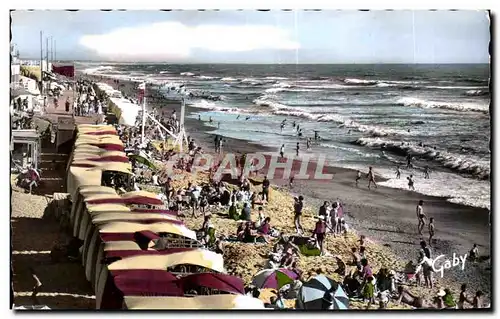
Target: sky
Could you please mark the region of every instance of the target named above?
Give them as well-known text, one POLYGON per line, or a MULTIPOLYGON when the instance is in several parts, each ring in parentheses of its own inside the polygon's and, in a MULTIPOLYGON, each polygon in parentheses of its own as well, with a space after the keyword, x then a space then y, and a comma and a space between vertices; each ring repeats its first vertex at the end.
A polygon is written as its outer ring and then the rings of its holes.
POLYGON ((22 58, 40 59, 40 30, 43 34, 45 51, 45 36, 52 36, 56 43, 57 58, 61 60, 83 60, 129 62, 203 63, 315 63, 319 64, 348 63, 489 63, 488 47, 490 39, 489 20, 485 11, 344 11, 339 10, 313 11, 236 11, 232 10, 208 11, 81 11, 72 12, 60 10, 44 11, 11 11, 11 27, 12 41, 17 47, 22 58))

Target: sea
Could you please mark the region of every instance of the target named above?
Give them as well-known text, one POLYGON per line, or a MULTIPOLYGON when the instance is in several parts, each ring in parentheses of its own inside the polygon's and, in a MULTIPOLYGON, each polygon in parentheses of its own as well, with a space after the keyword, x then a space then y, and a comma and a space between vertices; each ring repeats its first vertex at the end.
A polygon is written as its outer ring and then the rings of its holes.
POLYGON ((188 95, 187 105, 196 111, 189 116, 203 118, 205 125, 216 128, 210 133, 246 140, 278 149, 285 143, 285 153, 293 153, 297 142, 301 143, 301 152, 321 153, 327 155, 327 164, 366 172, 371 165, 376 173, 388 179, 380 184, 388 187, 408 189, 407 177, 411 174, 415 177, 415 191, 427 195, 445 197, 451 202, 490 209, 490 162, 491 158, 490 95, 489 86, 490 64, 405 65, 389 64, 312 65, 186 64, 86 63, 79 66, 84 72, 103 76, 151 83, 168 97, 173 88, 183 85, 188 95), (306 150, 305 139, 313 136, 317 130, 321 140, 314 141, 310 150, 306 150), (413 168, 406 169, 407 153, 413 157, 413 168), (399 164, 402 174, 401 179, 396 179, 395 169, 399 164), (430 169, 430 179, 424 179, 424 167, 430 169), (297 135, 297 124, 302 130, 302 138, 297 135), (286 118, 285 127, 281 130, 280 125, 286 118))

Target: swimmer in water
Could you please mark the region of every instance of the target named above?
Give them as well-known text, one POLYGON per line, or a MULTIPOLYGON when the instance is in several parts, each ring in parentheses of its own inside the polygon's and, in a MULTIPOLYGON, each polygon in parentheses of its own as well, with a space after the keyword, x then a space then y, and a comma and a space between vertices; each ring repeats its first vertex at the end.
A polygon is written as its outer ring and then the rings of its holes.
POLYGON ((414 185, 413 175, 409 175, 411 176, 407 177, 408 181, 408 184, 409 190, 415 190, 414 185))
POLYGON ((209 119, 209 123, 212 123, 213 121, 212 117, 210 115, 209 119))
POLYGON ((316 141, 320 139, 320 137, 318 131, 314 131, 314 138, 316 141))
POLYGON ((296 127, 297 128, 297 132, 299 132, 300 129, 300 125, 298 123, 296 127))
POLYGON ((201 121, 201 115, 199 115, 198 118, 199 121, 201 121))
POLYGON ((292 125, 294 129, 296 126, 296 121, 293 121, 292 125))
POLYGON ((400 179, 401 173, 399 164, 396 169, 396 178, 399 179, 400 179))
POLYGON ((356 187, 358 187, 359 180, 361 179, 361 173, 358 169, 356 176, 355 183, 356 187))
POLYGON ((309 136, 306 141, 306 146, 308 151, 310 150, 311 146, 311 139, 309 136))
POLYGON ((282 132, 285 125, 283 121, 280 125, 281 132, 282 132))
POLYGON ((409 152, 406 158, 407 162, 407 168, 412 168, 412 162, 411 164, 412 158, 412 157, 410 153, 409 152))
POLYGON ((220 122, 218 122, 218 129, 220 129, 220 122))
POLYGON ((298 137, 302 137, 302 133, 303 135, 302 130, 301 128, 298 132, 298 137))
POLYGON ((249 120, 250 118, 251 117, 246 117, 245 120, 249 120))
POLYGON ((238 120, 240 117, 240 115, 238 115, 236 119, 238 120))

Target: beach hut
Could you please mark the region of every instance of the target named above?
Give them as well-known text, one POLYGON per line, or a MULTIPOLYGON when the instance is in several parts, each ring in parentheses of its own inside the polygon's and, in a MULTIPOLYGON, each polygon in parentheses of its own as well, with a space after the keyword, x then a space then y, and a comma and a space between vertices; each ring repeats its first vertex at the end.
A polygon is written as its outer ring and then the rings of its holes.
POLYGON ((142 191, 134 191, 126 193, 121 195, 127 205, 128 205, 133 209, 159 209, 164 208, 164 204, 162 200, 158 196, 158 195, 150 192, 142 191))
MULTIPOLYGON (((91 216, 93 213, 106 212, 130 212, 130 209, 125 205, 118 202, 114 203, 96 204, 89 204, 84 200, 80 210, 76 212, 75 219, 75 223, 73 229, 73 236, 77 237, 82 240, 84 240, 91 220, 91 216)), ((98 196, 101 197, 108 196, 111 200, 111 196, 117 196, 116 199, 120 200, 118 195, 114 194, 107 194, 103 195, 92 196, 94 198, 98 196)))
POLYGON ((242 279, 232 275, 213 273, 198 273, 179 278, 179 284, 185 293, 191 290, 196 290, 199 295, 226 294, 245 294, 244 287, 244 283, 242 279))
POLYGON ((122 309, 123 301, 124 296, 183 296, 183 291, 178 285, 176 276, 168 272, 161 270, 132 270, 120 272, 118 275, 113 274, 108 277, 108 281, 100 299, 101 301, 99 309, 122 309))
POLYGON ((101 304, 103 296, 107 295, 109 290, 112 289, 112 280, 113 274, 119 274, 120 272, 134 270, 159 270, 167 272, 169 271, 175 275, 186 275, 187 273, 181 273, 174 271, 170 271, 169 268, 182 267, 188 267, 197 268, 196 271, 207 271, 224 272, 222 256, 213 252, 201 249, 193 249, 193 250, 163 255, 138 255, 121 259, 106 266, 102 266, 95 286, 96 302, 97 309, 101 309, 101 304))
POLYGON ((101 224, 92 225, 88 232, 84 243, 85 261, 85 266, 88 267, 88 278, 91 282, 96 273, 98 277, 100 273, 95 271, 99 266, 95 265, 101 262, 103 253, 99 254, 105 247, 101 247, 101 243, 106 243, 116 241, 127 241, 131 242, 135 241, 137 232, 141 232, 147 230, 156 235, 155 239, 163 239, 168 241, 172 240, 174 242, 161 246, 162 250, 174 248, 197 248, 203 246, 196 239, 196 234, 182 225, 175 225, 170 222, 165 221, 152 224, 143 224, 131 222, 119 222, 113 221, 101 224), (184 243, 184 245, 180 244, 179 241, 184 243), (162 233, 162 236, 157 235, 162 233))
POLYGON ((134 296, 125 296, 123 308, 133 310, 215 310, 248 309, 264 309, 264 303, 260 300, 249 296, 241 295, 212 295, 208 296, 184 297, 156 297, 134 296))
POLYGON ((100 245, 95 264, 95 269, 91 269, 91 282, 93 287, 97 286, 98 275, 101 273, 102 267, 106 266, 111 263, 120 259, 140 255, 163 255, 192 250, 197 248, 174 248, 162 250, 157 250, 150 245, 150 247, 142 247, 133 241, 116 241, 112 242, 105 242, 100 245))
POLYGON ((177 275, 186 275, 190 273, 207 272, 211 272, 224 273, 223 256, 211 251, 203 249, 194 249, 189 251, 165 255, 142 255, 125 258, 115 262, 111 263, 108 267, 110 271, 124 269, 162 269, 167 270, 177 275))
POLYGON ((178 212, 176 211, 169 210, 165 209, 151 209, 135 208, 131 208, 132 212, 137 213, 154 213, 165 214, 173 216, 178 216, 178 212))
POLYGON ((73 199, 69 219, 70 217, 70 226, 73 227, 77 211, 82 208, 79 206, 83 204, 83 198, 88 196, 100 194, 116 194, 116 190, 114 188, 96 185, 94 186, 82 186, 77 189, 77 194, 74 196, 77 197, 73 199))

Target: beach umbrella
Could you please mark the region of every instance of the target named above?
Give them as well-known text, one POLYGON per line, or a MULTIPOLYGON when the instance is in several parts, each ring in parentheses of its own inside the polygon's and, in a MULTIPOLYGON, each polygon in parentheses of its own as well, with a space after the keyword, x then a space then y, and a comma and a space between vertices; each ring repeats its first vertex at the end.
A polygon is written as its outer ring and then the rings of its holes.
POLYGON ((329 278, 323 275, 319 275, 304 283, 298 294, 296 305, 298 309, 305 309, 309 310, 313 309, 318 310, 349 309, 349 299, 342 288, 340 284, 329 278))
POLYGON ((139 163, 140 163, 154 170, 156 167, 155 165, 144 152, 140 152, 139 154, 132 154, 128 155, 129 158, 137 160, 135 161, 139 163))
POLYGON ((253 285, 260 289, 265 288, 279 289, 285 285, 292 283, 296 279, 298 278, 298 274, 292 270, 281 268, 279 269, 265 269, 257 273, 254 277, 252 281, 253 285))

